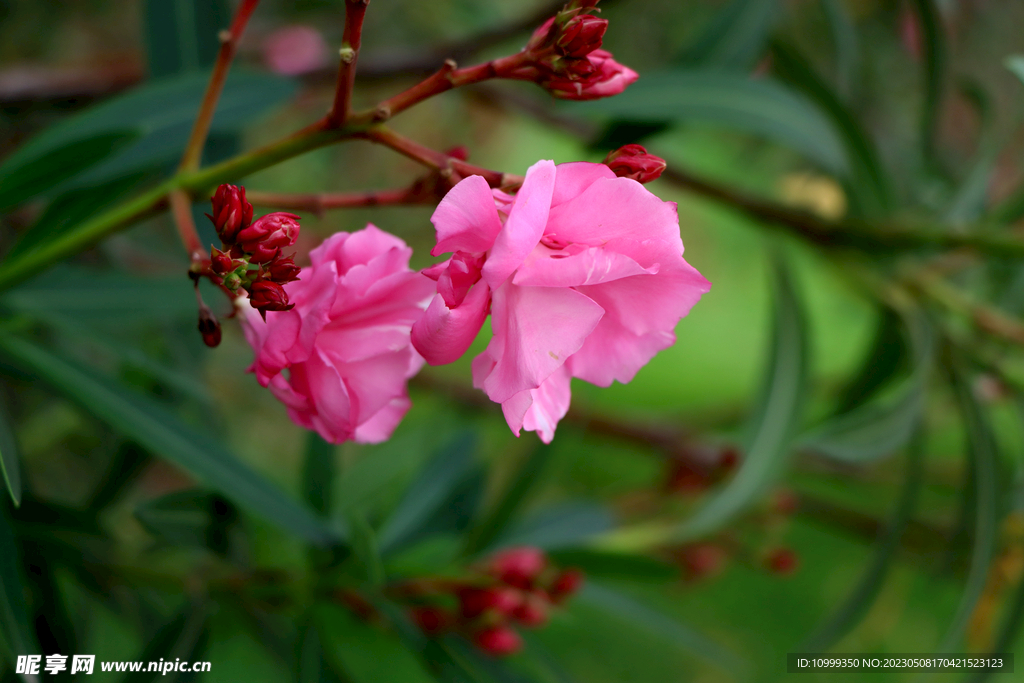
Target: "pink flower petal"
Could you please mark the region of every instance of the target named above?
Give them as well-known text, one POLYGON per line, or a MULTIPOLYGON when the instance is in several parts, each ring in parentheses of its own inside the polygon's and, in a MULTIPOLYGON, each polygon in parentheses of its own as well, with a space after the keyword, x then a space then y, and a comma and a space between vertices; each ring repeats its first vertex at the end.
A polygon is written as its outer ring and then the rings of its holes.
POLYGON ((576 253, 569 253, 568 249, 557 250, 538 245, 515 274, 512 281, 515 285, 553 287, 571 287, 583 285, 593 285, 641 274, 652 274, 658 272, 657 264, 646 270, 630 257, 602 247, 590 247, 576 253))
POLYGON ((485 283, 479 282, 471 288, 461 305, 454 308, 449 308, 440 294, 435 295, 422 317, 413 325, 411 336, 413 346, 430 365, 442 365, 454 362, 462 356, 473 342, 480 330, 487 315, 490 302, 490 292, 485 283))
POLYGON ((567 414, 571 400, 570 375, 565 364, 544 381, 540 387, 531 391, 532 404, 525 415, 522 424, 523 428, 529 431, 535 431, 544 443, 551 443, 558 423, 567 414))
POLYGON ((498 288, 521 264, 539 242, 544 233, 547 222, 555 179, 555 167, 552 161, 542 160, 530 167, 507 220, 495 239, 494 244, 482 269, 482 275, 493 290, 498 288))
POLYGON ((492 400, 502 403, 521 391, 536 388, 578 350, 604 314, 604 309, 587 297, 569 288, 523 287, 507 283, 493 294, 492 317, 493 338, 484 353, 495 362, 481 385, 492 400))
POLYGON ((599 179, 616 177, 615 173, 606 165, 586 162, 573 162, 556 165, 556 177, 551 204, 552 209, 576 197, 599 179))
POLYGON ((354 440, 359 443, 375 444, 383 442, 389 439, 394 430, 411 407, 411 400, 405 395, 393 399, 372 417, 358 426, 355 431, 354 440))
POLYGON ((471 176, 462 180, 446 194, 431 217, 431 221, 437 232, 437 243, 430 253, 435 256, 448 252, 461 251, 479 253, 489 250, 502 227, 489 184, 480 176, 471 176))

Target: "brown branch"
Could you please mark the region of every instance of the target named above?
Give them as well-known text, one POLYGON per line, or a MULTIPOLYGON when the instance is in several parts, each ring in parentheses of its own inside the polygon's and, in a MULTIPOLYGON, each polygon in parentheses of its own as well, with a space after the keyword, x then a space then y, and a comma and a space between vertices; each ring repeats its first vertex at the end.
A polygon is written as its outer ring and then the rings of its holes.
POLYGON ((368 207, 386 205, 416 205, 427 204, 437 201, 437 196, 412 188, 342 193, 294 194, 247 191, 246 199, 256 206, 299 211, 308 211, 318 215, 330 209, 368 207))
POLYGON ((356 72, 358 55, 361 45, 362 25, 369 0, 345 0, 345 23, 333 106, 328 116, 329 123, 335 127, 343 125, 349 116, 356 72))
POLYGON ((200 268, 207 259, 205 250, 200 240, 192 215, 190 198, 183 190, 174 190, 169 193, 169 200, 172 214, 179 236, 189 255, 192 269, 200 268))
POLYGON ((239 6, 229 29, 220 33, 221 46, 202 102, 182 158, 180 166, 181 170, 193 170, 198 169, 203 148, 205 144, 220 95, 223 89, 229 69, 237 50, 237 46, 245 27, 259 0, 243 0, 239 6))

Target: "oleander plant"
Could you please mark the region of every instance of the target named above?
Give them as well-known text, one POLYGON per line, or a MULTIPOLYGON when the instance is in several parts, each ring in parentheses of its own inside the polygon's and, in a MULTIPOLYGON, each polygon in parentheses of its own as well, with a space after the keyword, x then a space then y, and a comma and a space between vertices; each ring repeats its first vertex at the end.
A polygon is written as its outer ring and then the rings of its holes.
MULTIPOLYGON (((1011 0, 292 0, 0 1, 0 682, 84 679, 338 683, 589 683, 783 680, 795 654, 825 659, 954 656, 1004 662, 1024 640, 1024 5, 1011 0)), ((921 673, 902 668, 842 673, 850 680, 913 681, 921 673)), ((997 673, 974 665, 946 675, 978 683, 997 673)))

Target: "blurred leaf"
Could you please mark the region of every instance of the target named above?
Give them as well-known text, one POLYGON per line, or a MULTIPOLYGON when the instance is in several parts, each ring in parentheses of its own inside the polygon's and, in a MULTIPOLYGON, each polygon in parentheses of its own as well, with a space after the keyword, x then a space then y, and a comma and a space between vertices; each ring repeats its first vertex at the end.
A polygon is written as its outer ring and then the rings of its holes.
POLYGON ((841 173, 847 169, 843 143, 829 120, 804 96, 775 81, 766 79, 753 80, 744 75, 717 71, 679 69, 646 74, 619 96, 589 102, 566 104, 565 106, 581 113, 599 114, 636 122, 659 122, 669 120, 678 123, 699 122, 747 132, 795 149, 827 169, 841 173))
MULTIPOLYGON (((17 445, 14 433, 3 395, 0 393, 0 472, 15 506, 19 506, 21 502, 22 490, 21 477, 17 445)), ((0 385, 0 392, 4 386, 0 385)))
MULTIPOLYGON (((4 644, 11 655, 40 652, 30 620, 24 598, 24 582, 20 565, 19 552, 6 510, 6 505, 0 503, 0 588, 0 643, 4 644)), ((25 676, 25 680, 39 680, 33 676, 25 676)))
POLYGON ((1024 83, 1024 55, 1009 55, 1004 60, 1003 65, 1015 75, 1024 83))
POLYGON ((126 148, 141 137, 140 130, 128 129, 97 134, 93 136, 75 139, 60 147, 42 151, 35 156, 26 157, 23 162, 15 167, 6 162, 0 166, 0 213, 48 191, 63 181, 73 177, 126 148))
POLYGON ((778 0, 733 0, 716 14, 694 44, 685 50, 680 62, 743 71, 750 70, 763 55, 768 39, 779 13, 778 0))
POLYGON ((267 519, 309 541, 326 545, 337 539, 337 535, 312 513, 237 459, 220 444, 194 431, 149 398, 126 390, 22 339, 0 333, 0 350, 5 355, 101 420, 153 452, 166 458, 222 493, 242 508, 267 519))
POLYGON ((946 40, 941 15, 933 0, 912 0, 911 4, 917 16, 923 49, 923 87, 924 95, 920 123, 921 144, 926 159, 930 159, 934 153, 935 137, 947 65, 946 40))
MULTIPOLYGON (((152 662, 160 660, 171 661, 178 659, 189 662, 201 661, 207 645, 209 609, 204 603, 186 603, 175 616, 161 626, 156 633, 148 642, 144 650, 136 657, 134 661, 152 662)), ((166 674, 159 672, 155 673, 129 674, 121 679, 127 681, 177 681, 194 680, 195 676, 190 672, 170 672, 166 674)))
POLYGON ((855 116, 815 71, 814 67, 796 47, 780 40, 773 40, 771 46, 772 70, 779 78, 810 99, 830 118, 832 124, 841 137, 850 167, 850 182, 846 185, 858 206, 867 213, 873 214, 890 210, 892 203, 890 181, 882 165, 874 143, 855 116))
POLYGON ((626 580, 637 582, 662 582, 677 581, 680 576, 679 566, 644 555, 615 552, 608 552, 581 548, 552 551, 549 555, 553 562, 562 567, 574 567, 583 571, 588 578, 626 580))
POLYGON ((231 19, 230 12, 224 0, 146 0, 144 6, 145 38, 150 76, 159 77, 197 70, 213 64, 220 46, 218 35, 219 31, 228 27, 231 19))
POLYGON ((985 588, 997 540, 999 490, 998 481, 998 458, 996 442, 990 423, 957 362, 954 358, 950 363, 950 375, 952 387, 967 430, 968 448, 973 472, 974 494, 974 528, 971 560, 965 585, 957 610, 935 652, 940 653, 953 652, 959 646, 973 612, 985 588))
POLYGON ((863 359, 858 372, 843 391, 835 411, 835 415, 846 413, 863 404, 896 377, 901 367, 908 365, 910 356, 909 341, 905 333, 900 315, 888 307, 882 307, 873 340, 863 359))
POLYGON ((925 440, 919 428, 916 437, 908 449, 907 469, 896 509, 875 545, 870 562, 852 591, 827 620, 822 623, 798 650, 802 652, 826 652, 861 621, 873 603, 888 573, 901 542, 902 537, 915 507, 922 483, 924 471, 925 440))
POLYGON ((503 547, 514 546, 532 546, 547 550, 582 545, 589 539, 614 528, 615 520, 610 510, 606 507, 597 503, 581 502, 567 502, 545 508, 508 527, 506 532, 498 536, 484 551, 488 553, 503 547))
POLYGON ((105 272, 69 267, 62 268, 31 280, 4 294, 0 301, 15 311, 37 317, 56 314, 111 320, 122 324, 139 319, 166 319, 172 317, 195 317, 196 303, 192 286, 185 277, 139 278, 120 273, 105 272))
POLYGON ((865 463, 891 455, 908 443, 923 414, 929 375, 933 360, 933 336, 922 315, 907 320, 909 327, 907 331, 913 350, 914 364, 911 376, 905 380, 894 397, 866 402, 847 412, 831 418, 799 439, 800 446, 839 461, 865 463))
POLYGON ((136 444, 130 441, 125 441, 116 451, 103 477, 95 488, 87 508, 94 513, 105 508, 120 497, 145 469, 151 460, 150 455, 136 444))
POLYGON ((335 452, 334 445, 326 441, 314 431, 310 430, 307 434, 302 476, 303 488, 305 500, 310 507, 322 516, 329 515, 332 505, 332 494, 335 475, 335 452))
POLYGON ((772 484, 789 461, 793 437, 800 424, 806 388, 808 360, 808 343, 803 303, 799 298, 789 269, 777 254, 773 260, 774 298, 773 331, 767 372, 756 409, 749 422, 744 459, 736 475, 675 532, 678 540, 701 536, 715 531, 739 514, 772 484))
POLYGON ((845 3, 841 0, 822 0, 822 6, 831 30, 834 45, 837 81, 837 89, 844 98, 849 97, 852 89, 859 52, 856 28, 845 3))
MULTIPOLYGON (((103 183, 161 164, 176 161, 186 142, 210 75, 204 71, 152 82, 89 108, 45 130, 6 158, 0 166, 0 177, 16 177, 38 160, 69 146, 106 135, 121 134, 126 130, 141 130, 141 137, 130 145, 59 186, 61 191, 103 183)), ((295 83, 279 76, 233 70, 227 79, 211 128, 211 134, 229 132, 274 106, 290 99, 295 91, 295 83)))
POLYGON ((349 683, 350 679, 346 678, 342 679, 326 664, 320 634, 315 624, 310 624, 301 635, 300 648, 297 664, 297 683, 349 683))
POLYGON ((460 667, 463 672, 472 674, 474 681, 479 680, 494 681, 494 683, 535 683, 532 679, 525 676, 517 670, 512 668, 510 659, 502 660, 485 655, 474 645, 461 636, 453 634, 449 634, 442 637, 439 643, 453 663, 460 667))
POLYGON ((437 511, 451 504, 453 496, 461 485, 479 469, 473 454, 476 448, 475 434, 467 432, 456 436, 451 442, 446 444, 426 465, 408 488, 404 496, 383 526, 379 536, 381 551, 385 555, 399 548, 428 524, 437 511))
POLYGON ((382 586, 385 580, 385 572, 375 534, 363 515, 358 510, 349 510, 346 514, 348 533, 352 551, 356 559, 362 565, 367 582, 373 586, 382 586))
POLYGON ((358 618, 349 612, 332 605, 320 605, 316 611, 316 621, 325 654, 336 670, 355 683, 432 683, 434 679, 426 672, 413 652, 406 648, 397 638, 358 618))
POLYGON ((238 514, 233 505, 219 495, 197 489, 192 489, 172 493, 139 505, 134 512, 135 516, 144 527, 155 535, 178 545, 203 547, 222 555, 227 554, 230 527, 237 522, 238 514))
POLYGON ((628 596, 589 580, 580 591, 576 599, 606 611, 632 626, 675 645, 720 668, 742 678, 749 665, 732 651, 676 620, 650 608, 628 596))
POLYGON ((489 545, 506 530, 513 519, 520 510, 539 480, 551 451, 551 446, 538 444, 527 459, 521 463, 510 483, 493 508, 468 534, 465 551, 466 555, 473 555, 489 545))
POLYGON ((997 138, 992 98, 981 83, 968 77, 961 77, 958 83, 958 93, 973 106, 979 120, 979 137, 976 154, 969 171, 958 187, 943 215, 944 220, 953 224, 965 224, 979 219, 987 209, 989 190, 1001 151, 1000 142, 997 138))
MULTIPOLYGON (((1013 652, 1017 636, 1024 621, 1024 581, 1020 581, 1014 591, 1012 600, 1007 608, 1001 625, 993 640, 990 652, 995 653, 1013 652)), ((973 676, 967 679, 967 683, 982 683, 990 678, 992 672, 984 670, 975 671, 973 676)))

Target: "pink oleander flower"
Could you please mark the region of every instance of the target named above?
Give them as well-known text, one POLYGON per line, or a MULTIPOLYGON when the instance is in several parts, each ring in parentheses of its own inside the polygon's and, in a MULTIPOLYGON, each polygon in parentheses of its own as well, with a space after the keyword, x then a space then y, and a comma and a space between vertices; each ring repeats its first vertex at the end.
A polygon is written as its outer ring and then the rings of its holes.
POLYGON ((543 77, 537 82, 555 97, 574 100, 590 100, 613 96, 621 93, 640 76, 635 71, 615 61, 609 51, 599 49, 591 52, 570 69, 565 75, 557 74, 543 77))
POLYGON ((251 369, 259 382, 285 404, 292 420, 335 444, 348 440, 373 444, 387 440, 410 406, 405 383, 424 363, 410 344, 410 330, 434 290, 433 282, 407 267, 412 250, 400 239, 369 225, 359 232, 334 234, 310 253, 311 265, 301 270, 301 279, 283 286, 293 310, 268 313, 265 323, 256 311, 246 306, 245 334, 256 355, 251 369))
POLYGON ((508 424, 517 436, 521 429, 537 432, 548 443, 570 404, 570 377, 575 377, 600 386, 629 381, 659 351, 675 343, 674 326, 711 286, 684 258, 675 203, 660 200, 633 179, 617 177, 605 164, 539 162, 529 169, 521 189, 514 197, 490 188, 480 175, 463 179, 444 198, 431 218, 438 235, 432 255, 453 252, 452 258, 423 272, 437 282, 437 292, 423 317, 412 328, 412 343, 430 364, 452 363, 468 349, 490 311, 493 335, 487 348, 473 362, 474 384, 501 405, 508 424))

